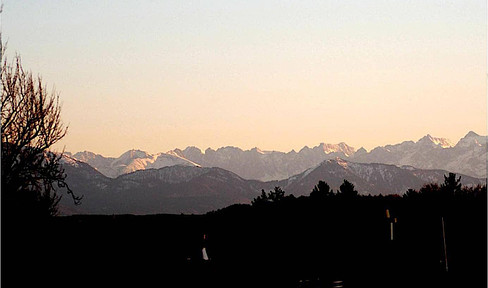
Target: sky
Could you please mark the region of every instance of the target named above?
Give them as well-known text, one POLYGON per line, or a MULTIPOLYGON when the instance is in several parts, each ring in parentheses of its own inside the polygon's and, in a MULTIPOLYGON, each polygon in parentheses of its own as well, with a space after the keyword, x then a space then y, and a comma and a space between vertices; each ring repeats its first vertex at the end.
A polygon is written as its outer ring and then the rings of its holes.
POLYGON ((274 1, 237 0, 207 1, 65 1, 3 0, 4 5, 1 22, 2 40, 7 42, 7 58, 20 54, 24 68, 41 77, 47 88, 60 93, 63 122, 69 126, 68 135, 53 148, 72 152, 87 151, 115 157, 130 149, 139 149, 152 153, 193 146, 203 149, 235 146, 245 149, 258 148, 286 152, 325 143, 344 142, 356 148, 372 148, 421 138, 427 134, 448 138, 455 143, 471 130, 482 135, 487 135, 487 5, 485 0, 441 1, 370 1, 366 0, 274 1))

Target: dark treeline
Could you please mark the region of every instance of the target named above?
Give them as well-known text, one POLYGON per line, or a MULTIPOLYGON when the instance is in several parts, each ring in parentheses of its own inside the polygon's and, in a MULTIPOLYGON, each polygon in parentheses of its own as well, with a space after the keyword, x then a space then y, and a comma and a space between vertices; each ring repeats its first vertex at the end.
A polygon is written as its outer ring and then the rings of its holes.
POLYGON ((456 175, 450 174, 441 185, 427 184, 418 191, 408 190, 404 195, 372 196, 361 196, 346 179, 338 191, 331 191, 327 183, 319 182, 308 197, 288 195, 278 187, 268 193, 264 192, 249 205, 235 205, 213 213, 215 218, 212 235, 216 239, 208 249, 210 254, 224 263, 233 263, 228 267, 253 267, 239 271, 229 269, 228 274, 237 273, 235 277, 244 271, 262 273, 271 285, 278 283, 285 286, 304 280, 311 280, 301 284, 320 285, 324 287, 338 279, 343 280, 346 287, 439 287, 486 287, 486 186, 462 187, 456 175))
POLYGON ((462 187, 456 175, 449 174, 442 185, 428 184, 417 191, 409 189, 404 195, 372 196, 360 195, 349 181, 345 181, 338 191, 332 191, 326 182, 319 182, 309 196, 293 197, 277 186, 273 191, 264 191, 249 204, 238 204, 202 215, 123 215, 55 217, 33 228, 21 227, 16 235, 23 241, 9 241, 10 247, 3 247, 2 265, 10 264, 2 271, 3 283, 12 282, 19 288, 24 281, 35 279, 40 284, 67 287, 77 285, 89 287, 115 286, 160 287, 331 287, 342 285, 346 287, 486 287, 486 246, 487 241, 486 186, 462 187), (203 247, 211 260, 203 260, 203 247), (29 239, 29 233, 37 236, 29 239))

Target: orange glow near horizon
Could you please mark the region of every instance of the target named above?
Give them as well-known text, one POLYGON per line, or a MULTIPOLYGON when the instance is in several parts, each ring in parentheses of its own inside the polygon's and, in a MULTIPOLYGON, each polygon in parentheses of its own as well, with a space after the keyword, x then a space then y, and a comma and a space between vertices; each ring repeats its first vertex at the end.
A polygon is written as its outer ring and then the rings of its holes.
POLYGON ((358 149, 395 144, 408 140, 416 141, 427 134, 450 139, 454 144, 471 130, 481 135, 487 135, 487 55, 486 1, 466 1, 455 3, 440 1, 379 2, 375 1, 325 1, 297 3, 278 1, 248 1, 236 4, 216 0, 203 3, 173 3, 145 1, 136 6, 122 1, 98 3, 32 3, 28 1, 5 1, 2 17, 2 35, 8 42, 7 57, 19 52, 26 68, 42 76, 48 88, 55 85, 63 104, 62 119, 69 127, 68 135, 54 148, 74 152, 87 150, 107 156, 118 156, 132 147, 153 153, 192 146, 202 149, 235 146, 246 150, 255 147, 286 152, 325 143, 345 143, 358 149))

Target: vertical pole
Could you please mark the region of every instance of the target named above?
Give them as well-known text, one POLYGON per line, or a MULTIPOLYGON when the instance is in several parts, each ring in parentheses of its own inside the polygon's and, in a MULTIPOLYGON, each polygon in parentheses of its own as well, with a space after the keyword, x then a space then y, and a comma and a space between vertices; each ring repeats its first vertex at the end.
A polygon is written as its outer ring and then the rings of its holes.
POLYGON ((443 245, 444 251, 445 269, 446 273, 448 271, 448 267, 447 250, 446 244, 445 229, 444 221, 443 217, 441 217, 442 227, 443 245))
POLYGON ((393 225, 390 219, 390 214, 389 209, 386 209, 386 217, 390 223, 390 240, 393 240, 393 225))
POLYGON ((394 223, 392 222, 390 222, 390 240, 393 241, 394 239, 394 235, 393 237, 394 233, 393 231, 394 225, 394 223))

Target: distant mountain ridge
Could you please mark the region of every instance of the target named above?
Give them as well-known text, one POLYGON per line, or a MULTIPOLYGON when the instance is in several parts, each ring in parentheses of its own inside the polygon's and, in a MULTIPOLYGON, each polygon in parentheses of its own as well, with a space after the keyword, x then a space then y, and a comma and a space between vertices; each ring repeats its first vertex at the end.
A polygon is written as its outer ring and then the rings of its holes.
MULTIPOLYGON (((296 196, 309 195, 315 185, 321 180, 327 182, 333 190, 338 190, 344 179, 354 184, 357 191, 363 194, 402 194, 409 189, 419 189, 426 183, 442 183, 449 171, 441 170, 424 170, 411 167, 398 167, 394 165, 355 163, 338 158, 326 160, 314 167, 281 181, 270 181, 246 180, 234 173, 224 169, 183 165, 170 166, 157 169, 140 170, 113 178, 106 177, 88 164, 65 155, 63 162, 63 166, 67 175, 66 182, 77 195, 83 195, 82 204, 75 207, 69 197, 63 197, 60 202, 62 214, 121 214, 190 213, 201 214, 237 203, 249 203, 260 194, 261 189, 268 191, 277 186, 281 187, 288 193, 296 196)), ((472 186, 485 183, 485 179, 475 178, 460 174, 462 185, 472 186)))
POLYGON ((75 206, 69 197, 62 197, 60 204, 62 214, 144 214, 167 213, 202 213, 237 203, 248 203, 256 194, 259 188, 255 186, 258 181, 244 180, 235 174, 224 169, 181 165, 169 166, 158 169, 152 169, 140 170, 114 178, 110 178, 102 174, 88 164, 65 155, 63 162, 63 166, 67 175, 66 181, 71 189, 78 195, 83 197, 81 205, 75 206))
POLYGON ((126 152, 117 158, 107 157, 87 151, 72 154, 68 153, 68 155, 77 160, 85 162, 93 167, 103 174, 108 177, 114 178, 124 174, 130 173, 139 170, 158 168, 177 165, 200 166, 187 159, 185 159, 173 153, 160 153, 152 155, 140 150, 133 149, 126 152))
MULTIPOLYGON (((279 183, 279 187, 284 187, 284 190, 297 196, 302 195, 308 195, 315 185, 320 181, 324 181, 328 183, 333 190, 338 190, 344 179, 349 181, 354 184, 357 191, 362 194, 378 195, 397 194, 401 195, 409 189, 420 189, 425 183, 442 183, 445 177, 449 172, 445 170, 431 170, 419 169, 409 166, 400 167, 393 165, 377 163, 361 163, 351 162, 338 158, 324 161, 316 167, 312 168, 279 183)), ((481 184, 485 184, 484 179, 476 178, 460 174, 463 185, 470 186, 481 184)))
POLYGON ((363 147, 357 150, 343 142, 336 144, 328 144, 322 143, 312 148, 306 146, 298 152, 261 151, 258 147, 247 151, 236 147, 223 147, 216 150, 208 148, 203 152, 199 148, 190 146, 183 150, 177 149, 152 155, 140 150, 129 150, 117 158, 107 157, 87 151, 70 155, 74 158, 89 164, 105 175, 112 178, 139 170, 154 169, 177 165, 211 167, 217 167, 231 171, 245 179, 254 179, 263 181, 280 180, 286 179, 319 164, 324 160, 340 158, 360 163, 382 163, 400 166, 407 165, 424 169, 442 169, 475 177, 486 177, 487 143, 487 138, 471 131, 454 146, 448 139, 427 135, 416 142, 412 141, 406 141, 399 144, 376 147, 368 153, 363 147))
POLYGON ((422 169, 442 169, 457 173, 461 173, 475 177, 485 178, 487 174, 487 137, 478 135, 474 132, 470 131, 466 136, 459 140, 457 144, 453 146, 447 139, 437 138, 427 135, 416 142, 408 141, 398 144, 375 148, 368 153, 356 154, 350 160, 361 163, 378 163, 391 164, 399 166, 407 165, 422 169))

